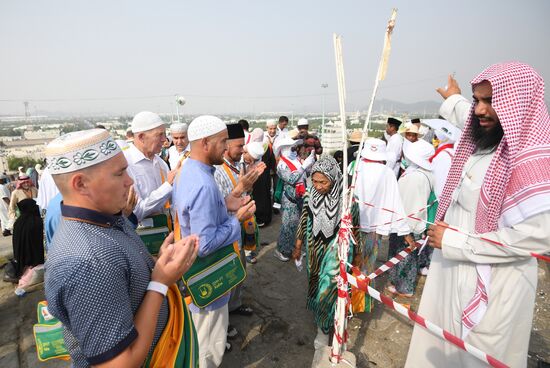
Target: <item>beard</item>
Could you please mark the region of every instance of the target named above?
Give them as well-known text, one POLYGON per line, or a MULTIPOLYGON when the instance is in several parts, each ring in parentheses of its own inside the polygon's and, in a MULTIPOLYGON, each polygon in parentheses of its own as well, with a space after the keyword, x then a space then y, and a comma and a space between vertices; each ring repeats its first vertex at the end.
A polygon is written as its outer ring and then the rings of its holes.
POLYGON ((502 127, 500 123, 493 127, 488 129, 481 126, 478 117, 474 115, 472 118, 472 127, 471 136, 475 144, 477 149, 484 150, 491 149, 497 146, 500 142, 504 134, 502 127))

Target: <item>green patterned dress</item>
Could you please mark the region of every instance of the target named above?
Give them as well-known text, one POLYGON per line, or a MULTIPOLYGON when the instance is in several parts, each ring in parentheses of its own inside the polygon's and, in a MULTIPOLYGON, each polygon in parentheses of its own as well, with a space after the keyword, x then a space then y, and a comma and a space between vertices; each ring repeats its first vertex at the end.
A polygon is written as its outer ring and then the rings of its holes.
MULTIPOLYGON (((337 237, 339 226, 335 229, 334 233, 330 238, 326 238, 321 231, 317 236, 313 235, 312 227, 314 217, 309 205, 310 197, 309 189, 304 198, 303 208, 296 236, 297 239, 302 239, 303 243, 303 247, 306 251, 306 261, 308 280, 307 308, 313 312, 316 324, 324 333, 328 333, 332 330, 334 323, 334 316, 337 297, 337 290, 336 277, 339 271, 339 265, 337 247, 337 237)), ((351 209, 354 229, 353 233, 355 238, 359 241, 359 231, 357 230, 359 221, 359 214, 357 206, 355 202, 351 209)), ((352 263, 354 245, 350 243, 348 262, 352 263)))

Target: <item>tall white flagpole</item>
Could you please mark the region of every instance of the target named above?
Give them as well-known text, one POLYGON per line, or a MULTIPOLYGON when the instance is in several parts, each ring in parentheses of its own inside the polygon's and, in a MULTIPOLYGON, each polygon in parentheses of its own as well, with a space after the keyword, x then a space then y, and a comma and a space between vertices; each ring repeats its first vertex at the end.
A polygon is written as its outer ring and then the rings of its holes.
MULTIPOLYGON (((372 108, 374 103, 380 81, 385 79, 391 48, 391 36, 396 22, 397 12, 397 8, 393 8, 392 13, 387 26, 384 37, 384 44, 378 68, 376 78, 367 113, 367 115, 362 132, 362 136, 357 154, 360 155, 364 144, 365 139, 368 135, 370 129, 372 108)), ((351 189, 355 188, 355 185, 357 176, 354 171, 352 178, 351 189)), ((350 207, 353 200, 353 195, 349 196, 348 206, 350 207)), ((355 168, 357 170, 357 162, 355 168)))
MULTIPOLYGON (((348 257, 352 228, 351 209, 353 198, 353 189, 355 185, 357 175, 353 174, 351 185, 348 189, 348 179, 345 172, 343 176, 342 207, 340 230, 338 234, 338 255, 341 269, 337 279, 338 296, 335 313, 334 332, 330 361, 334 364, 339 364, 346 349, 347 309, 351 307, 348 303, 348 280, 341 274, 346 272, 345 267, 348 257)), ((343 166, 346 170, 348 165, 347 148, 347 137, 345 104, 346 96, 341 37, 334 33, 333 38, 335 55, 341 123, 342 127, 343 153, 343 166)), ((391 47, 391 35, 395 24, 397 9, 394 8, 386 30, 383 50, 369 107, 358 152, 360 155, 370 124, 370 118, 379 82, 385 78, 391 47)))
MULTIPOLYGON (((334 334, 330 359, 332 363, 339 363, 343 354, 346 349, 346 341, 345 341, 347 322, 346 314, 347 298, 347 282, 340 274, 337 278, 338 296, 335 313, 334 334)), ((347 153, 347 138, 346 119, 345 102, 346 98, 345 85, 345 80, 341 40, 341 36, 333 35, 339 101, 341 126, 342 127, 343 155, 343 167, 346 168, 348 160, 347 153)), ((349 221, 344 220, 349 216, 349 212, 348 204, 347 175, 343 175, 342 207, 340 228, 348 228, 342 236, 338 235, 338 253, 340 264, 345 264, 349 250, 349 221)))

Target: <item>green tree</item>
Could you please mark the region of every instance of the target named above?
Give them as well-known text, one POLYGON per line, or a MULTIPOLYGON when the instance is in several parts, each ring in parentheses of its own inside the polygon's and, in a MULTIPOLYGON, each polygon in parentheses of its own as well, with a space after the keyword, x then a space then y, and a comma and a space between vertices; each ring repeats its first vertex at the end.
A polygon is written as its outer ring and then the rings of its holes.
POLYGON ((42 164, 42 160, 37 160, 30 157, 21 157, 9 156, 7 160, 8 160, 8 166, 9 170, 17 170, 20 166, 24 167, 24 171, 25 170, 30 167, 34 167, 37 164, 42 164))

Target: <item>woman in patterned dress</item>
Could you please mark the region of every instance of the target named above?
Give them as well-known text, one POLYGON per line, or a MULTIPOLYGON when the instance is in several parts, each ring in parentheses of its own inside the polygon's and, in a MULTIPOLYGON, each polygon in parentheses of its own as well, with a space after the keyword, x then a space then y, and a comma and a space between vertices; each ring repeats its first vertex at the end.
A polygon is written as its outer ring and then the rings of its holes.
MULTIPOLYGON (((325 156, 312 166, 312 183, 304 197, 303 207, 296 236, 296 242, 293 254, 293 259, 300 259, 303 247, 306 251, 308 282, 307 308, 313 312, 318 329, 315 345, 328 345, 328 335, 333 328, 337 291, 336 278, 339 268, 337 237, 340 224, 342 196, 342 174, 337 161, 333 157, 325 156)), ((356 241, 359 234, 358 229, 358 206, 354 203, 351 210, 352 214, 353 232, 356 241)), ((353 252, 351 242, 348 260, 351 263, 353 252)))
POLYGON ((284 262, 288 261, 292 254, 296 237, 296 231, 302 208, 303 196, 305 193, 305 185, 307 174, 307 170, 312 166, 315 161, 315 155, 314 151, 302 162, 298 156, 297 151, 297 146, 301 144, 301 140, 297 140, 287 137, 278 142, 277 150, 280 150, 280 160, 277 167, 277 173, 279 178, 283 183, 283 192, 281 200, 281 207, 282 217, 279 238, 277 244, 277 248, 274 253, 275 257, 284 262))

